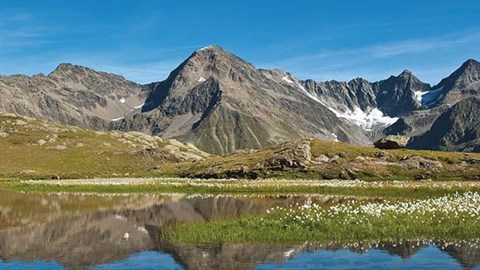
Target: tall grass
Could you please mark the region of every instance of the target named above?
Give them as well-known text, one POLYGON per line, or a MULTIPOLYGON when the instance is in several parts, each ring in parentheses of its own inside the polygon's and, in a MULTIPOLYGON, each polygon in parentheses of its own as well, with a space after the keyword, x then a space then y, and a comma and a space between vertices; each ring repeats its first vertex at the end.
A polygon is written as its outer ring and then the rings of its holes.
POLYGON ((164 241, 177 242, 202 243, 280 242, 301 242, 310 241, 347 243, 367 241, 396 241, 404 239, 440 239, 445 241, 466 240, 480 240, 480 197, 478 193, 466 193, 461 195, 457 194, 434 199, 401 202, 340 205, 329 208, 307 205, 301 207, 286 209, 274 209, 268 214, 260 216, 249 216, 234 220, 224 220, 176 225, 169 230, 164 231, 161 237, 164 241))
POLYGON ((30 182, 8 181, 0 182, 0 187, 16 190, 47 192, 79 192, 102 193, 150 193, 154 192, 169 193, 204 194, 321 194, 355 196, 408 198, 422 198, 442 196, 456 192, 480 191, 480 183, 476 182, 376 182, 350 181, 310 181, 268 180, 261 181, 243 180, 239 181, 223 180, 155 179, 147 180, 143 183, 123 184, 109 184, 95 183, 95 179, 90 180, 79 180, 81 184, 69 184, 69 180, 59 181, 38 181, 30 182))

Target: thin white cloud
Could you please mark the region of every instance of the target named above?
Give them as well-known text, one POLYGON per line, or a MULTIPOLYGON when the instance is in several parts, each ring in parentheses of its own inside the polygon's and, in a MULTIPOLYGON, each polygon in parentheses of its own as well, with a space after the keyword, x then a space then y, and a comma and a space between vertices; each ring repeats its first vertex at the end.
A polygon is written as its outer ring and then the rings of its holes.
POLYGON ((326 50, 311 54, 295 56, 278 62, 274 62, 273 65, 284 66, 302 64, 309 62, 330 59, 337 59, 348 58, 350 63, 357 59, 366 59, 385 58, 399 55, 419 53, 432 50, 446 48, 451 48, 463 44, 480 41, 480 30, 476 29, 477 30, 466 33, 457 33, 433 38, 404 40, 400 41, 355 48, 335 50, 326 50))
POLYGON ((46 24, 40 19, 33 16, 29 13, 21 12, 22 13, 2 14, 0 21, 0 45, 2 50, 2 54, 6 54, 21 50, 23 48, 41 45, 53 42, 48 38, 60 29, 58 28, 60 27, 46 24))
POLYGON ((49 27, 26 27, 13 31, 2 31, 1 44, 4 53, 9 53, 20 49, 26 47, 36 46, 50 43, 54 42, 48 38, 49 34, 55 30, 49 27))
POLYGON ((28 13, 22 12, 23 13, 17 12, 18 13, 13 13, 5 14, 5 12, 2 6, 0 21, 0 25, 2 28, 6 26, 6 25, 11 23, 29 21, 31 17, 32 16, 28 13))
POLYGON ((394 56, 398 55, 407 54, 419 53, 423 52, 437 49, 450 48, 463 44, 480 40, 480 31, 476 31, 465 35, 450 35, 444 36, 437 38, 418 40, 409 40, 383 45, 374 46, 362 49, 371 57, 380 58, 394 56))
MULTIPOLYGON (((334 50, 325 50, 314 53, 298 55, 275 62, 271 63, 265 63, 258 66, 265 68, 280 68, 294 73, 302 79, 311 78, 317 80, 349 80, 356 77, 362 77, 374 80, 385 78, 393 74, 398 74, 402 69, 407 68, 411 69, 414 63, 410 63, 398 70, 391 64, 389 64, 390 59, 410 59, 420 54, 452 50, 457 50, 463 46, 480 43, 480 29, 471 29, 470 31, 466 31, 428 38, 403 40, 381 44, 376 44, 368 46, 361 46, 354 48, 334 50)), ((441 78, 440 72, 445 71, 447 67, 437 67, 434 72, 425 67, 427 63, 423 63, 425 68, 420 68, 416 71, 419 76, 423 76, 432 82, 436 82, 437 79, 441 78)), ((397 68, 399 63, 403 61, 397 61, 397 68)), ((468 58, 473 57, 468 54, 468 58)), ((442 75, 445 77, 448 73, 442 75)))

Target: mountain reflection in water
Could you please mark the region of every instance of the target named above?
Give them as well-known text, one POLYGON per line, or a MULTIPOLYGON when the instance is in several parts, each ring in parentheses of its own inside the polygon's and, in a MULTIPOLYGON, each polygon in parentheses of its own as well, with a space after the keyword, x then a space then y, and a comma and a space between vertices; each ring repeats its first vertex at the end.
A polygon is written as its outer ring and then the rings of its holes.
POLYGON ((280 244, 226 244, 204 245, 181 244, 173 245, 159 241, 158 233, 172 224, 178 223, 239 216, 251 213, 261 213, 274 206, 287 206, 309 200, 319 204, 330 204, 341 203, 345 198, 328 196, 283 196, 261 197, 239 196, 194 196, 143 194, 98 196, 90 195, 25 193, 0 190, 0 269, 36 268, 41 269, 83 268, 114 269, 183 269, 275 269, 311 269, 340 267, 347 268, 350 262, 352 269, 365 263, 365 267, 381 266, 388 267, 415 267, 429 264, 434 268, 444 267, 451 268, 477 268, 480 264, 480 248, 477 243, 437 243, 424 242, 382 243, 374 249, 360 245, 349 246, 310 244, 284 245, 280 244))

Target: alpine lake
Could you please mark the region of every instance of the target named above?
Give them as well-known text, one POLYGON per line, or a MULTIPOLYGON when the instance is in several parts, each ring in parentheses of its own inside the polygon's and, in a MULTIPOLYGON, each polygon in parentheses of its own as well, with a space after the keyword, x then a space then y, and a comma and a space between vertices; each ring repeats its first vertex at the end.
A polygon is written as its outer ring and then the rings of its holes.
POLYGON ((299 193, 291 194, 238 193, 234 194, 200 194, 155 192, 141 193, 107 193, 52 191, 23 191, 12 189, 0 189, 0 270, 19 269, 480 269, 479 194, 470 190, 425 198, 396 198, 377 196, 361 196, 299 193), (427 231, 416 228, 416 220, 425 227, 427 231))

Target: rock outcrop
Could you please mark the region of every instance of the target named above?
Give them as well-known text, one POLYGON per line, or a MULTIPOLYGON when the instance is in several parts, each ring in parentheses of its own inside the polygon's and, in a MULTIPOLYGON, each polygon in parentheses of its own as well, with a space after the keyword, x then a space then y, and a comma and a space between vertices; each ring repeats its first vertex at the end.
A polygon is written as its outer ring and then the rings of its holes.
POLYGON ((410 170, 424 170, 429 171, 441 169, 443 168, 443 166, 441 162, 436 160, 433 160, 418 156, 409 156, 411 157, 406 157, 401 160, 400 162, 400 166, 410 170))
POLYGON ((301 142, 289 144, 285 145, 281 150, 277 152, 271 157, 265 160, 265 167, 272 169, 279 168, 277 169, 300 168, 305 167, 306 163, 310 163, 311 159, 310 145, 309 141, 301 141, 301 142))
POLYGON ((270 71, 256 69, 252 64, 248 63, 218 46, 211 46, 196 51, 173 71, 165 81, 154 84, 154 89, 146 99, 142 114, 130 116, 115 123, 115 128, 126 130, 139 130, 166 137, 179 137, 198 146, 203 151, 221 155, 228 154, 240 149, 258 149, 294 139, 314 137, 332 140, 337 133, 340 140, 358 144, 368 144, 368 139, 360 127, 351 125, 338 117, 324 105, 308 96, 301 83, 288 73, 277 70, 270 71))
POLYGON ((409 147, 416 149, 425 149, 449 151, 457 151, 480 152, 480 98, 472 97, 460 101, 438 117, 430 129, 422 135, 416 137, 409 143, 409 147))
POLYGON ((390 135, 377 140, 374 144, 374 146, 380 149, 395 149, 406 148, 409 140, 409 137, 405 136, 395 135, 390 135))
POLYGON ((128 114, 143 102, 149 91, 148 87, 143 86, 127 80, 121 76, 93 70, 85 67, 68 64, 61 64, 47 76, 40 74, 30 77, 23 75, 0 76, 0 113, 11 113, 85 128, 98 129, 108 129, 111 121, 116 120, 128 114))

